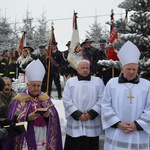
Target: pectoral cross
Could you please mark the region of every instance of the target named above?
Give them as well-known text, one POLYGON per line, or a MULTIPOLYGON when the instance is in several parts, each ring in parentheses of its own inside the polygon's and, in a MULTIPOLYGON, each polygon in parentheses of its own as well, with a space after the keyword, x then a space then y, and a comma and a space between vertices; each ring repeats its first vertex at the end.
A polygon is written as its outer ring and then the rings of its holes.
POLYGON ((36 108, 37 104, 37 103, 34 102, 32 105, 36 111, 37 107, 36 108))
POLYGON ((134 95, 133 97, 131 92, 130 90, 130 95, 127 97, 130 98, 130 104, 132 104, 132 98, 134 98, 134 95))

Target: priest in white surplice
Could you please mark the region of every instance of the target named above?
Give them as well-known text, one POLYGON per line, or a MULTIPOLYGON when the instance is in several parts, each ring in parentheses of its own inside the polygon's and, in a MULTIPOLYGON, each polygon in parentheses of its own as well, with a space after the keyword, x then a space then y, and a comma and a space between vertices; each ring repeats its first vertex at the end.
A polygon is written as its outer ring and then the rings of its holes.
POLYGON ((103 128, 105 131, 105 139, 104 150, 149 150, 149 145, 150 123, 150 81, 141 78, 137 75, 138 69, 138 64, 140 53, 138 49, 132 42, 128 41, 123 46, 118 53, 118 57, 122 65, 121 69, 121 73, 119 77, 113 78, 108 82, 104 91, 104 95, 101 106, 102 108, 102 120, 103 128))
POLYGON ((100 104, 102 99, 104 87, 103 81, 98 77, 91 76, 90 73, 90 62, 87 60, 82 60, 77 63, 77 69, 78 75, 67 80, 64 90, 63 95, 63 100, 65 109, 65 113, 67 121, 66 132, 66 138, 65 143, 64 150, 99 150, 99 134, 100 136, 102 130, 101 123, 101 119, 100 115, 101 111, 100 104))

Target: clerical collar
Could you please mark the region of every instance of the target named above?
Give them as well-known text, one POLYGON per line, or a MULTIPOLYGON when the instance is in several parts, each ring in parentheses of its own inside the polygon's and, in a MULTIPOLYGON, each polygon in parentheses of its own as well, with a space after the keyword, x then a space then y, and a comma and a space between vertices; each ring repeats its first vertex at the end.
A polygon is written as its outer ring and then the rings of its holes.
POLYGON ((131 83, 138 84, 139 82, 139 77, 137 75, 136 78, 134 78, 134 79, 129 81, 125 78, 124 77, 122 73, 121 73, 118 80, 118 83, 131 83))
POLYGON ((39 94, 35 96, 33 95, 28 91, 28 93, 31 97, 35 98, 39 96, 39 94))
POLYGON ((77 76, 79 81, 83 80, 90 81, 91 79, 91 75, 89 75, 85 77, 82 76, 78 74, 77 76))

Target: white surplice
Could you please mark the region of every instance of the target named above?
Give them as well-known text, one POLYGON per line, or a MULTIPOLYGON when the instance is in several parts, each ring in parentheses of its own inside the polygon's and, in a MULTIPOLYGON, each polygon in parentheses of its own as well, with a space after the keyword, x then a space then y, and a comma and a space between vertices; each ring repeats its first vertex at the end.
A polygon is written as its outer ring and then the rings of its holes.
POLYGON ((105 129, 105 150, 149 150, 149 145, 150 123, 150 82, 147 80, 140 78, 140 82, 138 84, 128 83, 118 83, 118 77, 114 78, 113 78, 108 82, 104 91, 104 95, 101 106, 102 106, 102 119, 103 129, 105 129), (132 122, 136 121, 143 129, 142 131, 136 131, 129 133, 124 133, 121 129, 117 128, 112 128, 111 126, 120 121, 123 122, 132 122), (128 90, 132 88, 131 93, 134 98, 131 99, 133 103, 130 103, 130 90, 128 90))
MULTIPOLYGON (((34 126, 35 137, 37 148, 37 150, 46 150, 46 145, 47 131, 47 126, 40 127, 34 126)), ((25 138, 24 141, 22 150, 28 150, 28 146, 25 138)))
POLYGON ((98 77, 91 76, 91 81, 88 81, 84 80, 78 81, 78 79, 77 77, 73 77, 67 80, 63 93, 63 101, 65 109, 65 113, 67 121, 66 130, 66 134, 67 134, 73 137, 86 136, 92 137, 99 136, 101 133, 102 128, 101 125, 101 119, 100 115, 101 111, 101 107, 100 106, 103 94, 104 89, 104 85, 102 80, 98 77), (82 121, 78 121, 74 120, 71 114, 77 110, 81 111, 82 112, 86 112, 92 109, 94 110, 99 114, 94 120, 82 121))

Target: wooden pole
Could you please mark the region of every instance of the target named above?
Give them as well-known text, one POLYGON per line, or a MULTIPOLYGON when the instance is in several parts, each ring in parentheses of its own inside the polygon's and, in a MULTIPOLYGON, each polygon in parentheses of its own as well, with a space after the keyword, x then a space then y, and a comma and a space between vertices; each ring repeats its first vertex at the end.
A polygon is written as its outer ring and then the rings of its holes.
POLYGON ((114 76, 114 67, 112 67, 112 79, 114 76))
POLYGON ((48 45, 48 54, 47 59, 48 63, 47 61, 48 65, 47 72, 47 85, 46 92, 48 95, 49 91, 49 84, 50 78, 51 64, 50 66, 52 54, 52 50, 51 45, 50 47, 51 42, 55 42, 56 41, 55 38, 54 32, 53 21, 52 23, 51 30, 51 34, 50 39, 48 45))
MULTIPOLYGON (((47 59, 48 66, 47 67, 47 84, 46 93, 49 94, 49 85, 50 77, 50 73, 51 65, 50 67, 51 55, 51 46, 49 50, 48 48, 49 54, 49 55, 47 59)), ((50 45, 50 42, 49 43, 50 45)))

